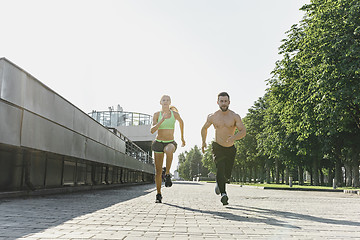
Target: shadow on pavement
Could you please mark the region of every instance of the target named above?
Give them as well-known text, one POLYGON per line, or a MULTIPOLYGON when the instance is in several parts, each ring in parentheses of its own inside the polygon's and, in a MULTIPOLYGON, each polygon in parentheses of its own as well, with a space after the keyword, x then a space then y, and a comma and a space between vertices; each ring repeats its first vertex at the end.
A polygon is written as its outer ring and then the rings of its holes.
POLYGON ((310 221, 324 223, 328 224, 341 225, 356 226, 360 226, 360 222, 356 222, 344 220, 338 220, 326 218, 312 216, 310 215, 302 214, 290 212, 280 211, 269 209, 260 208, 254 207, 246 207, 242 206, 240 207, 226 207, 229 209, 241 211, 246 212, 244 211, 249 212, 265 215, 277 216, 288 219, 293 219, 310 221))
POLYGON ((200 185, 202 184, 198 182, 184 181, 173 181, 173 184, 177 184, 190 185, 200 185))
MULTIPOLYGON (((204 214, 210 214, 217 218, 217 217, 225 220, 229 220, 243 222, 262 222, 271 225, 277 226, 294 229, 299 229, 300 227, 289 224, 286 222, 277 220, 277 219, 271 217, 263 216, 250 217, 245 213, 241 214, 241 212, 239 215, 227 212, 223 212, 207 210, 195 209, 187 207, 178 206, 173 204, 168 203, 164 203, 164 204, 169 206, 187 210, 190 211, 198 212, 204 214)), ((246 211, 246 209, 235 208, 231 207, 226 207, 227 209, 238 210, 246 211)))
POLYGON ((0 239, 15 239, 27 236, 27 235, 41 232, 49 228, 57 226, 67 221, 83 215, 89 214, 122 202, 148 194, 154 190, 154 184, 129 186, 113 189, 91 191, 72 193, 60 195, 53 195, 42 197, 36 197, 17 199, 6 199, 0 200, 0 239))

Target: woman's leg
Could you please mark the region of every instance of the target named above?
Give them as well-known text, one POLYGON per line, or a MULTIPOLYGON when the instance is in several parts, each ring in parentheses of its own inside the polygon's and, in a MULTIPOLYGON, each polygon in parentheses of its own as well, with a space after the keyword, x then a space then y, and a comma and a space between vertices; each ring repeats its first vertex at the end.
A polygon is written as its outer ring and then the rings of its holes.
POLYGON ((169 144, 164 148, 164 152, 166 155, 166 173, 164 174, 170 174, 170 170, 173 158, 173 153, 174 153, 176 148, 175 148, 174 144, 169 144))
POLYGON ((157 191, 157 193, 161 194, 162 175, 162 169, 164 153, 154 153, 155 157, 155 180, 157 191))

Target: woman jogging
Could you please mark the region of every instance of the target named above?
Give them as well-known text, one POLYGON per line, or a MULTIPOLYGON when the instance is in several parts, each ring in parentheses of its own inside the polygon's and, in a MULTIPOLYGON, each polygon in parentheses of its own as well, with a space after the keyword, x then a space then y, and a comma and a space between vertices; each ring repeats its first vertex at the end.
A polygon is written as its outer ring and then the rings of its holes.
POLYGON ((173 154, 176 150, 177 144, 174 140, 174 132, 176 119, 179 122, 181 135, 182 147, 185 146, 184 133, 184 123, 178 112, 176 108, 170 105, 171 101, 170 96, 166 95, 161 97, 160 104, 162 106, 162 110, 153 114, 153 125, 151 129, 151 133, 155 133, 157 130, 157 135, 155 140, 152 145, 152 150, 154 151, 155 161, 155 180, 157 191, 156 199, 156 203, 161 203, 162 201, 161 189, 162 177, 162 168, 163 164, 164 154, 166 154, 166 162, 165 183, 165 187, 171 187, 172 185, 170 173, 170 169, 173 158, 173 154))

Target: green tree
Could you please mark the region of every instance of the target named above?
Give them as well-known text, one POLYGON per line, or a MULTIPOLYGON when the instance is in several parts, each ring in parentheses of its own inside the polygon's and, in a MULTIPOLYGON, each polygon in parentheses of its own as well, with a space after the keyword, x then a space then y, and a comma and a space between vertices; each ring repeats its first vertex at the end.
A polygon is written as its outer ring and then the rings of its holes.
POLYGON ((178 172, 180 177, 186 180, 190 180, 191 179, 190 172, 190 164, 187 160, 186 155, 187 157, 188 153, 186 150, 184 153, 180 153, 178 157, 179 161, 178 172))
MULTIPOLYGON (((278 112, 280 121, 286 129, 287 134, 297 134, 298 149, 298 154, 304 155, 311 160, 310 168, 312 169, 314 184, 318 184, 320 172, 321 175, 325 156, 338 156, 336 161, 347 159, 349 163, 348 172, 353 172, 352 181, 353 186, 359 186, 359 152, 353 143, 359 142, 360 118, 360 78, 360 46, 359 42, 360 36, 360 3, 355 0, 330 0, 326 1, 315 0, 302 8, 306 13, 304 18, 299 25, 294 25, 288 33, 288 37, 280 48, 280 53, 284 55, 282 60, 278 62, 274 71, 274 76, 269 82, 271 92, 275 100, 275 105, 280 111, 278 112), (329 145, 339 141, 343 143, 344 149, 333 151, 338 147, 329 145)), ((338 163, 329 165, 340 167, 338 163)))
POLYGON ((187 152, 179 154, 179 165, 178 169, 180 177, 184 178, 186 180, 191 180, 196 177, 201 177, 199 176, 207 177, 208 173, 208 169, 203 165, 202 161, 203 157, 201 153, 199 148, 195 145, 189 152, 187 152))

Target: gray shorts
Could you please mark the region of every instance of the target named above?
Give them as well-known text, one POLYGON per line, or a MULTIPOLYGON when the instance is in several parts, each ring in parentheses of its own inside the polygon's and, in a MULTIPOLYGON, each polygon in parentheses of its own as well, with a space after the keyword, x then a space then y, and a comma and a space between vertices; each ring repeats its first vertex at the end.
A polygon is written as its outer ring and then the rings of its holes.
POLYGON ((164 152, 164 148, 169 144, 173 144, 175 147, 175 151, 173 152, 175 152, 177 148, 177 144, 174 140, 172 141, 171 141, 167 142, 169 141, 164 142, 160 140, 155 140, 152 144, 152 150, 157 153, 162 153, 164 152))

